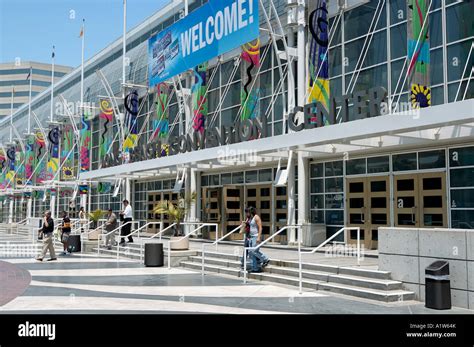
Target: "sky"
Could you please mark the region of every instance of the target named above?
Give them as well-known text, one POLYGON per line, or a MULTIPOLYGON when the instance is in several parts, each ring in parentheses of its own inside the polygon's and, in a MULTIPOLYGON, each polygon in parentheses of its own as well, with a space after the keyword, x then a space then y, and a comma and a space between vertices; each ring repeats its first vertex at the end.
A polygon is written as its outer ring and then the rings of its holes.
MULTIPOLYGON (((93 56, 122 35, 123 27, 123 0, 0 0, 0 63, 14 62, 17 57, 24 61, 33 61, 51 63, 52 46, 55 45, 55 64, 77 67, 81 64, 81 41, 79 37, 83 17, 85 21, 85 60, 93 56)), ((131 29, 172 1, 169 0, 127 0, 127 32, 131 29)))

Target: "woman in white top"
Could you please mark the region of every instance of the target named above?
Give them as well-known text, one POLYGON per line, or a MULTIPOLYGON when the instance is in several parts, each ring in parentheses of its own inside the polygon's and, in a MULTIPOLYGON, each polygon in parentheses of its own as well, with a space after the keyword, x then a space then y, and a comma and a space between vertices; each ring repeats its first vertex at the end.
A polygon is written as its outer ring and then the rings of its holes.
POLYGON ((124 237, 128 235, 128 239, 129 243, 133 243, 133 237, 129 235, 131 232, 131 224, 133 212, 128 200, 123 200, 124 210, 119 213, 122 217, 123 222, 123 226, 121 229, 121 236, 122 236, 120 244, 125 244, 125 240, 124 237))
POLYGON ((80 221, 81 227, 81 233, 84 232, 84 225, 87 224, 88 220, 87 219, 87 215, 85 211, 84 207, 80 207, 79 213, 78 216, 80 221))

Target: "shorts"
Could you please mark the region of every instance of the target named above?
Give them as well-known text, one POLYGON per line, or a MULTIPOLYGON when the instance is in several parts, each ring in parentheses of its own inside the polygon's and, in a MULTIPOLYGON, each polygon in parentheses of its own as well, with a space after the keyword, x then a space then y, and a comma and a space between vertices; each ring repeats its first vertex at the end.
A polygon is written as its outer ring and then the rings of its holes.
POLYGON ((69 239, 70 233, 68 232, 63 232, 61 238, 61 242, 63 243, 67 243, 68 239, 69 239))

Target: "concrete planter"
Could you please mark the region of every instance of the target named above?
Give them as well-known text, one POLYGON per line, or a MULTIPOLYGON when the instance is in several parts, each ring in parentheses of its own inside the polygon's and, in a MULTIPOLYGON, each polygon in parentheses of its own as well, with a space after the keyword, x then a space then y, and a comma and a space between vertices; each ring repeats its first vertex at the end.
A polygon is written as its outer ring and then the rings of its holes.
POLYGON ((171 250, 188 250, 189 248, 189 238, 184 238, 183 240, 183 236, 178 236, 180 237, 171 237, 170 241, 173 242, 169 245, 171 246, 171 250))

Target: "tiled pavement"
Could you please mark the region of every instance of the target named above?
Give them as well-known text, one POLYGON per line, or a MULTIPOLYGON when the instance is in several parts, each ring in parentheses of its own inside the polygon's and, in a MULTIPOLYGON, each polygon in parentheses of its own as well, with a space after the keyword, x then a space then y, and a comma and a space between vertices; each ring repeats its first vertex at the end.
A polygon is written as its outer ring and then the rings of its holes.
POLYGON ((198 273, 179 268, 147 268, 137 262, 87 255, 74 254, 70 256, 59 257, 57 262, 37 262, 32 258, 4 258, 0 263, 0 291, 14 297, 0 303, 0 313, 107 313, 223 313, 236 314, 313 313, 326 314, 330 313, 353 314, 383 313, 390 314, 407 313, 474 313, 470 311, 456 308, 448 311, 437 311, 426 309, 421 302, 406 302, 390 304, 376 303, 331 293, 306 290, 301 296, 294 287, 288 287, 261 282, 251 282, 245 285, 239 279, 221 276, 207 275, 203 277, 198 273))

